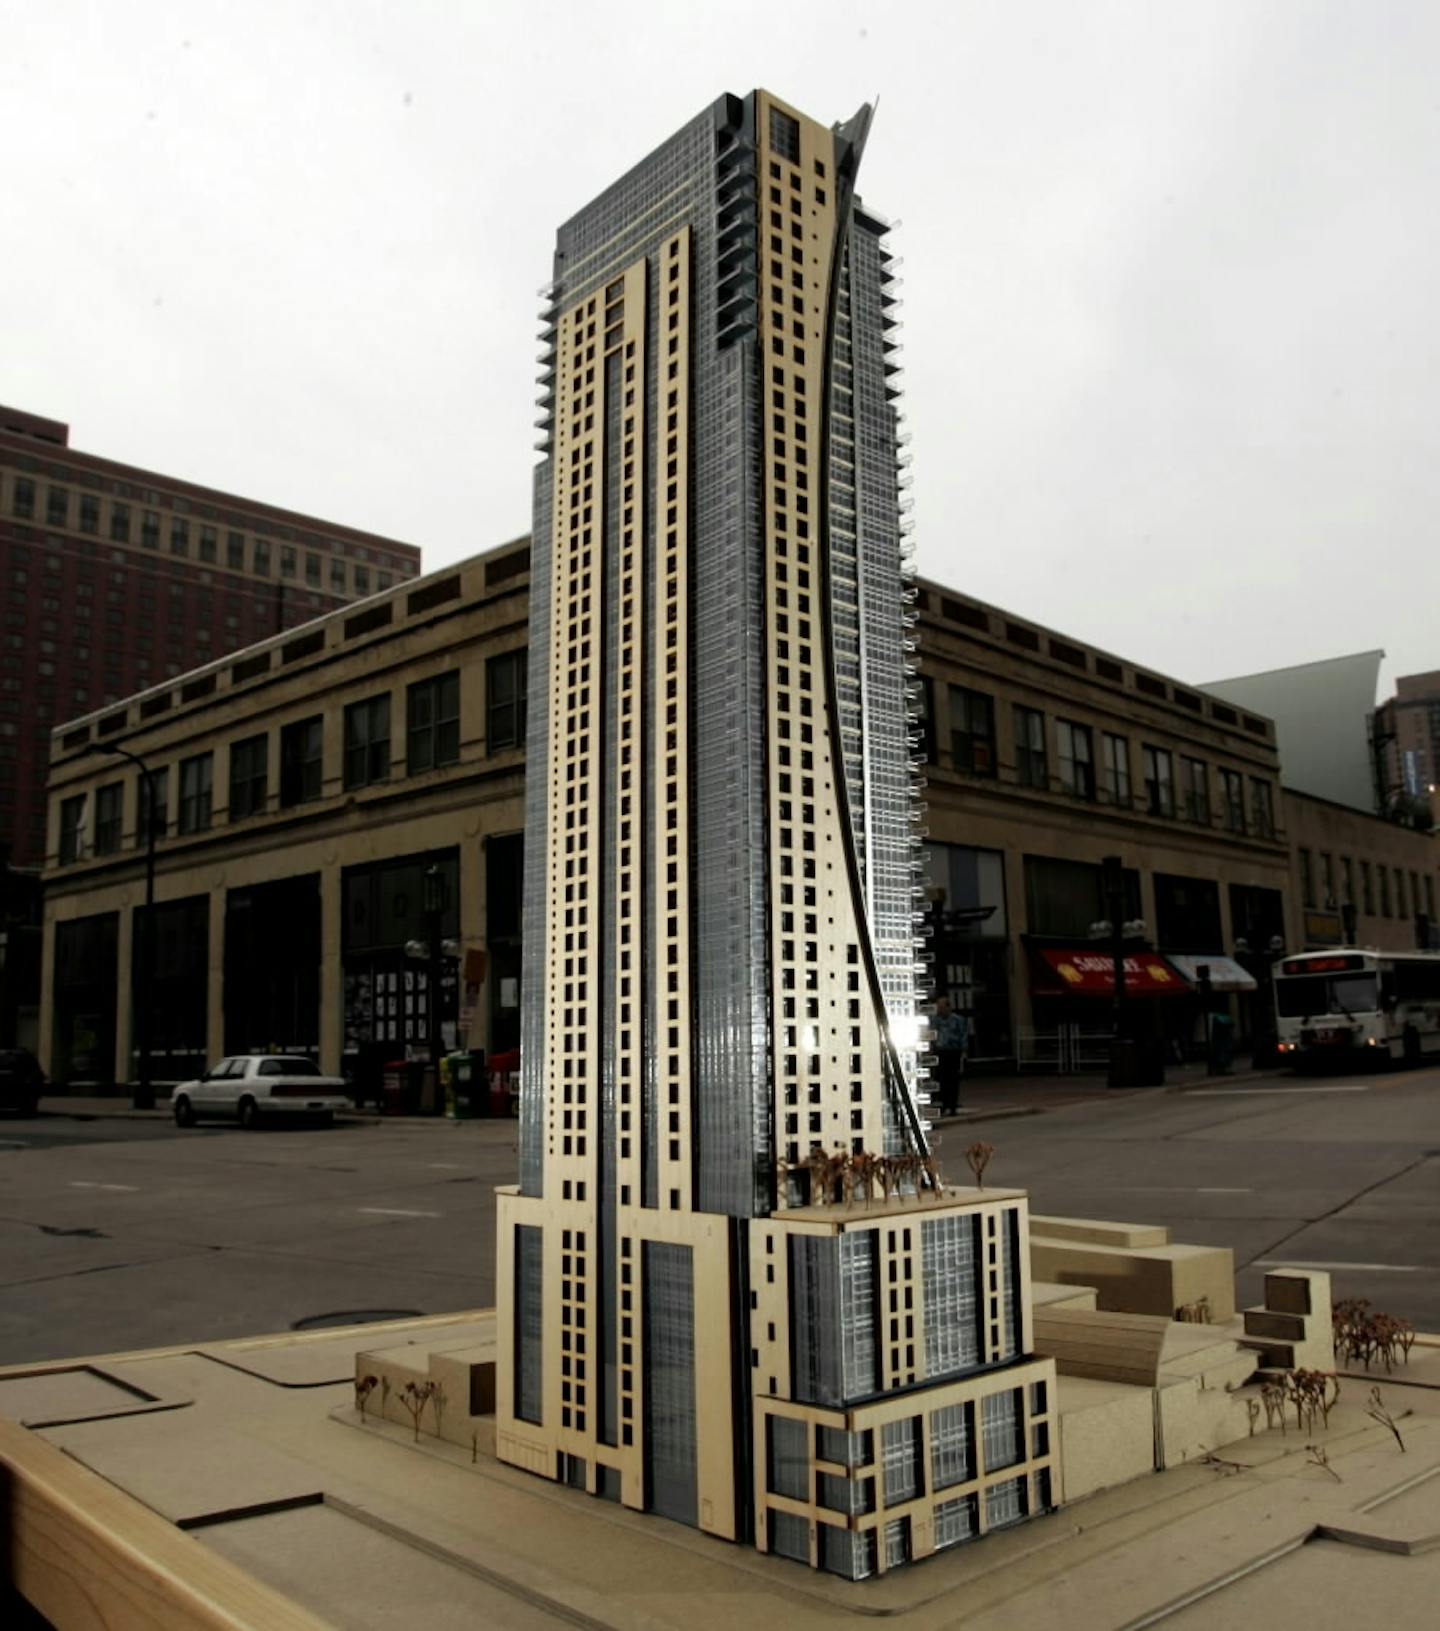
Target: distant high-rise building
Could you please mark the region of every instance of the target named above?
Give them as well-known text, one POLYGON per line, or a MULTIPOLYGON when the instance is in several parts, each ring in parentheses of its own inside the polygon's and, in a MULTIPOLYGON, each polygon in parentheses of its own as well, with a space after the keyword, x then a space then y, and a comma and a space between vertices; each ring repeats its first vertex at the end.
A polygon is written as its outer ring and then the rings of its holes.
POLYGON ((419 572, 420 552, 416 547, 208 489, 77 451, 63 423, 0 406, 0 588, 6 621, 0 655, 0 844, 9 844, 14 861, 39 865, 45 853, 45 780, 51 731, 56 724, 95 710, 419 572))
POLYGON ((912 681, 892 337, 895 291, 885 225, 853 192, 871 110, 829 130, 759 90, 717 102, 560 228, 549 299, 532 570, 520 1183, 499 1197, 497 1453, 530 1471, 856 1578, 1048 1507, 1053 1368, 1029 1355, 1025 1199, 1017 1191, 942 1191, 930 1156, 921 1063, 918 814, 910 757, 912 681))
POLYGON ((1440 670, 1396 678, 1394 695, 1377 710, 1375 733, 1381 780, 1381 793, 1388 806, 1399 796, 1434 804, 1434 796, 1440 781, 1440 670))

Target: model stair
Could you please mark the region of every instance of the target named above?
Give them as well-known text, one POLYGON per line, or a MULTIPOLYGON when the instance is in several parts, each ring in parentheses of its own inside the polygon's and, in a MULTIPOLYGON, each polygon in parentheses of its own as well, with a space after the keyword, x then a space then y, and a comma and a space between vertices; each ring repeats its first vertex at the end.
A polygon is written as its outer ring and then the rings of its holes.
POLYGON ((1267 1370, 1303 1369, 1330 1372, 1335 1368, 1330 1282, 1328 1274, 1322 1271, 1282 1268, 1265 1275, 1265 1300, 1262 1305, 1244 1309, 1242 1344, 1256 1352, 1258 1365, 1267 1370))

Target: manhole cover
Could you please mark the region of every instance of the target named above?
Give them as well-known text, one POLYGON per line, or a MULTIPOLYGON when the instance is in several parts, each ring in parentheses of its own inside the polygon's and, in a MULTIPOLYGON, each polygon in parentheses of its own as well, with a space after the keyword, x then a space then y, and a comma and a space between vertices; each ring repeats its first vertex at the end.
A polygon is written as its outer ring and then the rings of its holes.
POLYGON ((292 1325, 293 1330, 300 1331, 425 1317, 422 1311, 410 1309, 364 1309, 331 1312, 303 1318, 292 1325))

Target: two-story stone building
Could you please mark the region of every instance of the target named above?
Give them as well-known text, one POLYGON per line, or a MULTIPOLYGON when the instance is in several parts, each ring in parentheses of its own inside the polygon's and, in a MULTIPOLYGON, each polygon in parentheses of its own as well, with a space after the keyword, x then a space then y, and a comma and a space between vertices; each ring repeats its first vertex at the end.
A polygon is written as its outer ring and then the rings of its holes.
MULTIPOLYGON (((52 742, 41 1052, 57 1082, 129 1080, 136 1074, 131 992, 146 868, 140 770, 113 749, 138 756, 155 775, 157 816, 156 1077, 177 1078, 220 1052, 274 1045, 311 1051, 327 1069, 373 1069, 378 1059, 424 1052, 429 1036, 426 876, 439 877, 446 952, 439 998, 444 1039, 474 1007, 477 1034, 493 1052, 517 1044, 529 554, 523 540, 332 613, 61 728, 52 742), (478 992, 463 985, 465 951, 485 952, 478 992)), ((1232 1001, 1243 1037, 1249 1021, 1251 977, 1274 947, 1321 943, 1326 841, 1292 842, 1320 817, 1282 789, 1271 721, 936 584, 922 583, 919 606, 920 743, 928 778, 929 894, 935 981, 971 1018, 976 1061, 1051 1058, 1063 1030, 1073 1051, 1108 1034, 1110 984, 1101 860, 1118 855, 1125 869, 1124 921, 1130 925, 1127 994, 1137 1029, 1193 1044, 1199 966, 1232 1001), (1309 849, 1314 906, 1306 906, 1303 870, 1309 849)), ((1412 916, 1434 895, 1434 840, 1366 819, 1363 833, 1333 851, 1337 903, 1351 856, 1360 943, 1414 944, 1412 916), (1361 838, 1384 857, 1391 912, 1364 907, 1361 838), (1403 872, 1404 912, 1396 907, 1395 867, 1403 872)))

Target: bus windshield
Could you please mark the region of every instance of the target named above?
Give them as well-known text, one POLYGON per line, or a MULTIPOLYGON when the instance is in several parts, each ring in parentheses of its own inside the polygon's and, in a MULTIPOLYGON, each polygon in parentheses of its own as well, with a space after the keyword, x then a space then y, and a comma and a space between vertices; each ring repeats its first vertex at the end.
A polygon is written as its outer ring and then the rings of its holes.
POLYGON ((1361 1013, 1372 1013, 1378 1010, 1378 982, 1373 972, 1330 976, 1314 975, 1278 978, 1275 985, 1278 1015, 1285 1018, 1304 1018, 1321 1015, 1342 1015, 1352 1017, 1361 1013))

